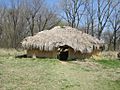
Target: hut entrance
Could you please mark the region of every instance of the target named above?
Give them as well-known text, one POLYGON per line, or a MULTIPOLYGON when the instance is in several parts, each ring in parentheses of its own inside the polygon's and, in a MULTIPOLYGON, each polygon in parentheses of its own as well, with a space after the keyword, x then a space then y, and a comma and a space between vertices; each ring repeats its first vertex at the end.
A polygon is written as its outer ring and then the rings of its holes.
POLYGON ((58 49, 58 53, 57 58, 60 60, 67 60, 68 58, 68 52, 69 54, 68 49, 69 47, 65 45, 66 46, 60 46, 58 49))

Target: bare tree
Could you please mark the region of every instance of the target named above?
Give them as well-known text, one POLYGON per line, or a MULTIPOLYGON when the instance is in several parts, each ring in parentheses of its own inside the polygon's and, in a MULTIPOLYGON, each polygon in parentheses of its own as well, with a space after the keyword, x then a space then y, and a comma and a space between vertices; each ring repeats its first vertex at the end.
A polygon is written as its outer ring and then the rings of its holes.
POLYGON ((113 14, 109 19, 110 24, 113 30, 113 44, 114 50, 116 50, 117 40, 120 36, 118 32, 119 30, 120 32, 120 13, 119 15, 120 11, 119 9, 115 9, 113 14))
MULTIPOLYGON (((112 50, 113 37, 113 33, 109 30, 106 31, 102 34, 104 35, 102 35, 105 41, 106 45, 107 45, 106 50, 112 50)), ((110 29, 109 26, 108 29, 110 29)))
POLYGON ((5 6, 4 8, 0 8, 0 39, 2 39, 3 29, 3 21, 5 13, 5 6))
POLYGON ((25 9, 27 10, 26 13, 26 19, 28 23, 28 24, 32 37, 34 34, 35 20, 37 14, 40 10, 43 4, 43 0, 31 0, 31 1, 29 4, 27 1, 28 5, 27 3, 28 7, 25 9), (31 3, 32 1, 32 5, 31 3))
POLYGON ((115 7, 119 5, 119 2, 115 3, 113 3, 113 0, 97 0, 98 7, 97 10, 98 8, 97 12, 98 24, 98 38, 100 39, 103 31, 109 19, 109 18, 113 12, 113 11, 115 8, 115 7))
POLYGON ((86 29, 87 33, 88 33, 92 35, 93 37, 94 35, 94 30, 95 24, 94 26, 95 22, 95 16, 96 12, 94 6, 94 0, 89 0, 87 1, 86 2, 86 11, 87 23, 86 21, 87 27, 86 25, 87 29, 87 31, 86 29))
POLYGON ((71 27, 76 27, 77 29, 80 23, 81 17, 82 19, 83 14, 85 11, 85 1, 83 0, 62 0, 61 5, 62 9, 65 14, 66 15, 61 17, 66 20, 71 27))
POLYGON ((38 13, 36 20, 37 18, 36 22, 37 20, 37 24, 39 32, 44 30, 45 29, 50 29, 55 26, 58 25, 61 20, 60 20, 55 12, 55 10, 51 10, 44 7, 43 10, 42 8, 40 13, 39 11, 39 15, 38 13))
POLYGON ((60 21, 60 20, 57 15, 53 10, 54 9, 49 9, 44 2, 44 0, 11 0, 9 6, 5 5, 1 3, 2 6, 0 6, 0 43, 0 47, 9 48, 18 48, 20 45, 20 43, 26 36, 33 35, 39 31, 46 29, 52 28, 53 27, 57 25, 60 21), (40 17, 42 21, 41 23, 40 21, 40 17), (44 10, 44 14, 43 12, 44 10))
POLYGON ((17 1, 11 0, 11 9, 9 11, 8 16, 10 21, 8 22, 11 22, 11 30, 13 30, 13 33, 11 41, 12 39, 12 47, 15 48, 16 48, 17 44, 16 46, 17 42, 17 37, 18 39, 17 34, 17 30, 18 22, 20 18, 19 19, 20 11, 20 1, 18 0, 17 1))

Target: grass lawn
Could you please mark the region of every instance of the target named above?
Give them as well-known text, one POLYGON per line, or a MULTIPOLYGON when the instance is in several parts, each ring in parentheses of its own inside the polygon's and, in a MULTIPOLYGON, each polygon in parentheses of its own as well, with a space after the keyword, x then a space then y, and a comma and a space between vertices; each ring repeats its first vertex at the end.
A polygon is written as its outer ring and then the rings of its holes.
POLYGON ((59 60, 55 59, 39 59, 25 58, 21 59, 15 58, 14 57, 15 54, 19 54, 19 52, 12 50, 0 50, 0 90, 119 90, 120 88, 120 61, 113 60, 111 61, 107 60, 83 62, 78 61, 60 62, 59 60))

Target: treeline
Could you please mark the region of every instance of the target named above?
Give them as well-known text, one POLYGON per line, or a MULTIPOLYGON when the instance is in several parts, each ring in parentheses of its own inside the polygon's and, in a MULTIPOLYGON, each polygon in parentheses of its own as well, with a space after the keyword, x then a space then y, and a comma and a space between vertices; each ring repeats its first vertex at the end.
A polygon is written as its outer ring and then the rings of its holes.
POLYGON ((45 29, 49 29, 57 25, 60 21, 60 20, 53 9, 48 7, 44 0, 9 0, 9 4, 4 4, 3 2, 0 8, 0 47, 5 48, 16 48, 20 47, 20 44, 21 40, 27 36, 34 35, 36 33, 45 29))
POLYGON ((106 50, 120 50, 120 1, 118 0, 58 0, 58 3, 53 5, 53 7, 49 7, 51 6, 44 0, 9 0, 9 4, 8 4, 1 2, 0 7, 0 47, 5 48, 18 48, 22 45, 20 45, 21 40, 27 36, 33 35, 40 31, 42 31, 46 29, 50 29, 55 26, 60 25, 68 25, 72 27, 77 28, 82 31, 100 39, 101 39, 105 40, 106 46, 106 50))

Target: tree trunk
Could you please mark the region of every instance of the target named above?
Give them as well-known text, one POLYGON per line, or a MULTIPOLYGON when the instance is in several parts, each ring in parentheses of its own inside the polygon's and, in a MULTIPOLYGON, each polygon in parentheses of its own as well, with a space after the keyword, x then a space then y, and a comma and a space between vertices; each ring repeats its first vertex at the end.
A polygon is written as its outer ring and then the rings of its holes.
POLYGON ((114 32, 114 39, 113 43, 114 51, 116 50, 116 38, 117 40, 116 33, 116 29, 114 32))

